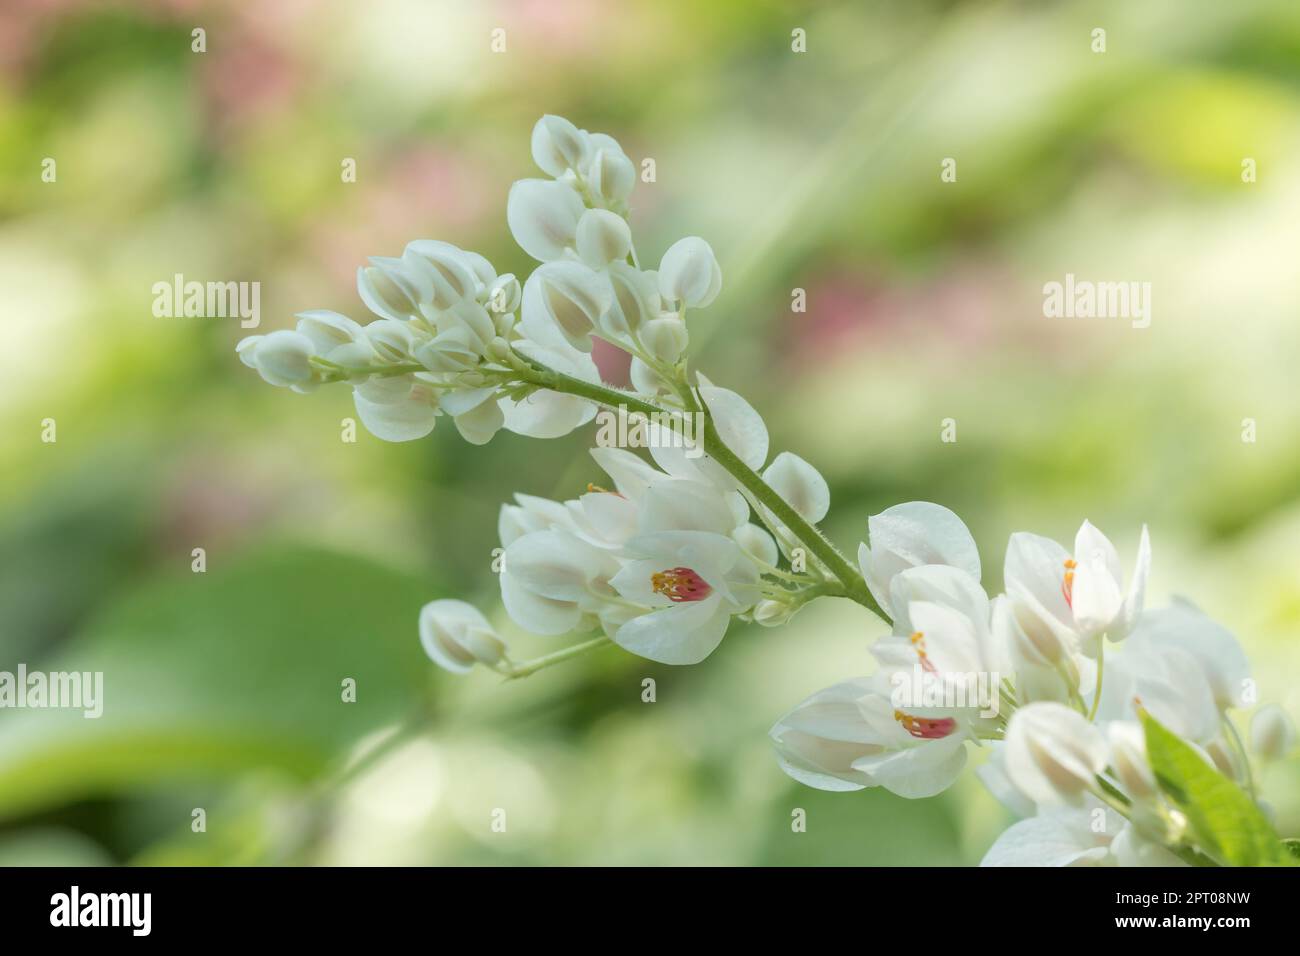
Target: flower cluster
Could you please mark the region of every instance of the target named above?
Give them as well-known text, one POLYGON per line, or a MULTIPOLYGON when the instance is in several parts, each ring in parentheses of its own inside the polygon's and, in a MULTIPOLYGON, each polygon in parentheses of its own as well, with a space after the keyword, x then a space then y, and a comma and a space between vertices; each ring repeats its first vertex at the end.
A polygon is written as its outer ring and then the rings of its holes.
MULTIPOLYGON (((1128 573, 1110 540, 1085 520, 1070 549, 1033 533, 1012 534, 1003 567, 1004 593, 988 597, 974 538, 953 511, 925 501, 898 505, 870 518, 855 567, 817 528, 830 508, 829 486, 813 466, 788 451, 771 457, 764 421, 744 398, 687 369, 687 311, 709 305, 721 289, 721 270, 707 242, 692 236, 671 245, 654 271, 640 268, 628 219, 636 167, 615 140, 545 115, 532 131, 532 157, 548 178, 522 179, 510 189, 505 217, 519 246, 539 264, 522 285, 475 254, 432 239, 412 242, 398 258, 375 258, 357 272, 358 295, 377 318, 365 326, 331 311, 302 312, 297 328, 244 339, 238 356, 268 382, 305 393, 332 381, 351 385, 360 419, 377 437, 398 442, 426 436, 445 413, 469 442, 485 443, 501 428, 536 437, 561 436, 590 421, 599 405, 641 417, 652 462, 620 447, 596 447, 590 454, 608 477, 564 502, 518 494, 499 514, 501 601, 514 624, 543 637, 591 631, 596 637, 529 662, 512 660, 506 641, 479 610, 459 600, 433 600, 419 615, 420 640, 432 661, 457 674, 482 666, 514 679, 607 643, 663 664, 699 664, 720 645, 733 619, 776 627, 817 597, 852 599, 893 624, 871 648, 876 672, 815 693, 779 720, 770 732, 781 768, 804 785, 841 792, 879 786, 908 799, 934 796, 955 782, 973 747, 988 754, 977 772, 992 792, 1023 817, 989 849, 986 865, 1275 861, 1276 841, 1256 793, 1249 756, 1228 712, 1255 703, 1247 660, 1232 635, 1185 601, 1157 611, 1144 608, 1151 551, 1146 528, 1128 573), (631 354, 631 390, 604 386, 591 357, 594 336, 631 354), (1210 810, 1183 802, 1201 784, 1233 807, 1234 842, 1220 843, 1210 810), (685 415, 702 419, 699 455, 684 447, 675 422, 685 415), (1262 840, 1243 849, 1242 827, 1262 840)), ((1295 731, 1283 710, 1258 708, 1249 734, 1257 757, 1275 758, 1295 747, 1295 731)))
MULTIPOLYGON (((1127 586, 1121 560, 1108 538, 1086 521, 1069 549, 1037 534, 1012 534, 1003 566, 1006 592, 990 600, 980 583, 981 564, 973 539, 956 514, 933 503, 913 502, 890 509, 869 519, 870 542, 859 549, 862 574, 895 626, 870 649, 879 666, 873 677, 850 680, 814 694, 777 722, 771 732, 782 767, 796 780, 825 790, 852 790, 879 786, 906 797, 931 797, 950 786, 966 764, 968 744, 992 751, 978 774, 993 793, 1026 819, 1010 828, 987 853, 985 865, 1065 864, 1089 861, 1155 865, 1180 862, 1163 845, 1176 842, 1186 822, 1158 790, 1139 717, 1145 712, 1196 748, 1222 775, 1245 785, 1250 763, 1227 713, 1246 704, 1254 690, 1246 657, 1233 636, 1186 601, 1158 610, 1143 610, 1151 552, 1145 527, 1127 586), (1107 643, 1123 645, 1107 655, 1107 643)), ((1291 745, 1292 731, 1284 712, 1273 707, 1259 710, 1254 726, 1257 753, 1278 757, 1291 745)))

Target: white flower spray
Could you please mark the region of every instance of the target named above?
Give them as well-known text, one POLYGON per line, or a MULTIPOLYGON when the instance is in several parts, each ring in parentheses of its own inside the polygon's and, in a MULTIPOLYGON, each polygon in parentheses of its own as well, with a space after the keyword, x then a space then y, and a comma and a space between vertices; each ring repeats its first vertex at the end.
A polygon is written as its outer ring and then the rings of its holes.
MULTIPOLYGON (((978 772, 993 793, 1026 819, 1010 827, 987 853, 985 865, 1232 863, 1244 852, 1190 827, 1175 790, 1163 789, 1148 746, 1153 721, 1203 763, 1258 802, 1248 753, 1226 711, 1241 705, 1250 670, 1233 636, 1185 602, 1160 611, 1143 610, 1152 549, 1144 527, 1135 564, 1128 576, 1110 539, 1085 520, 1071 549, 1028 532, 1011 535, 1004 564, 1005 593, 991 599, 982 586, 979 550, 961 518, 936 503, 905 502, 870 518, 856 566, 816 528, 831 507, 828 485, 812 465, 787 451, 770 458, 766 425, 748 401, 687 367, 688 310, 707 307, 721 293, 722 271, 707 241, 687 236, 666 249, 657 271, 641 269, 628 219, 636 168, 615 140, 545 115, 532 131, 532 156, 547 178, 516 181, 507 198, 507 224, 520 247, 539 264, 523 284, 479 255, 438 240, 414 240, 399 257, 376 257, 357 271, 357 294, 376 318, 364 325, 331 311, 303 312, 295 328, 241 340, 237 355, 268 383, 306 393, 331 382, 349 385, 365 428, 388 442, 423 438, 447 415, 468 442, 483 445, 500 429, 540 438, 560 437, 591 421, 601 406, 643 418, 652 463, 625 449, 597 447, 590 452, 610 483, 563 502, 520 495, 500 509, 501 599, 512 621, 535 635, 595 634, 536 660, 517 662, 481 612, 460 600, 434 600, 420 612, 419 636, 432 661, 456 674, 481 666, 515 679, 609 643, 665 664, 698 664, 721 644, 734 618, 777 627, 820 596, 852 599, 894 624, 872 648, 877 670, 814 694, 777 722, 771 732, 781 769, 806 786, 843 791, 880 786, 908 799, 935 795, 953 784, 973 747, 992 751, 978 772), (631 390, 604 386, 590 354, 595 337, 631 354, 631 390), (694 417, 703 422, 703 455, 666 436, 654 433, 694 417)), ((1255 754, 1276 760, 1295 746, 1294 728, 1280 708, 1261 708, 1250 729, 1255 754)))

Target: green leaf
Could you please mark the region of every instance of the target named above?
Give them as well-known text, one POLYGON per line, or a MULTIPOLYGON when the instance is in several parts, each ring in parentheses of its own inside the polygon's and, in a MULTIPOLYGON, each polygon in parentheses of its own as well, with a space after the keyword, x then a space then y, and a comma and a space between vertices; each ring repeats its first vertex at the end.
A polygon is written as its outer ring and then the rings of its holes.
POLYGON ((1174 805, 1186 816, 1199 848, 1221 863, 1234 866, 1285 866, 1296 865, 1268 820, 1244 791, 1211 766, 1188 744, 1145 712, 1142 716, 1149 760, 1161 789, 1174 805))
MULTIPOLYGON (((409 716, 427 695, 433 674, 415 636, 418 608, 434 594, 429 583, 371 560, 304 547, 282 546, 244 556, 210 553, 207 573, 181 572, 153 581, 121 598, 51 659, 27 663, 28 671, 103 672, 103 715, 96 720, 70 709, 6 710, 0 724, 0 819, 93 796, 124 793, 183 782, 219 782, 240 771, 265 768, 301 780, 320 773, 366 735, 409 716), (343 679, 356 680, 356 702, 342 701, 343 679)), ((0 669, 13 671, 17 662, 0 661, 0 669)))

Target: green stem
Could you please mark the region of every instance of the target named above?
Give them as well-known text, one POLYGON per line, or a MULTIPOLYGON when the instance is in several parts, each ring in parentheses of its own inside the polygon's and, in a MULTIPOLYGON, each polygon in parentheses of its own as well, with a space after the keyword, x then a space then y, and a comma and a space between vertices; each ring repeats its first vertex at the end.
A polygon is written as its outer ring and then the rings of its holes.
POLYGON ((525 677, 545 668, 564 661, 598 647, 613 643, 610 639, 604 635, 519 664, 507 664, 501 672, 507 680, 525 677))
POLYGON ((1087 715, 1088 722, 1093 721, 1098 711, 1101 699, 1104 671, 1104 658, 1105 636, 1103 635, 1099 644, 1096 664, 1097 670, 1097 677, 1094 694, 1094 699, 1087 715))
MULTIPOLYGON (((704 450, 795 535, 834 575, 843 586, 846 596, 883 617, 861 576, 848 560, 822 532, 807 521, 770 487, 723 442, 705 408, 704 450)), ((520 370, 532 383, 551 390, 585 398, 597 404, 616 409, 620 406, 650 416, 669 416, 673 413, 630 393, 591 383, 560 372, 520 355, 525 367, 520 370)))

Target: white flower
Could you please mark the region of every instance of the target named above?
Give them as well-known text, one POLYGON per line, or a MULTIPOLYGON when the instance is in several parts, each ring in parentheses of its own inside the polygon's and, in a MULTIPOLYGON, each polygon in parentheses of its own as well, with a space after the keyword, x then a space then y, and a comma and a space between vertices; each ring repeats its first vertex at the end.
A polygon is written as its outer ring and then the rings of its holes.
POLYGON ((394 378, 378 378, 354 387, 354 402, 359 418, 372 434, 384 441, 399 442, 415 440, 426 436, 434 429, 440 409, 438 390, 419 377, 413 375, 394 378))
POLYGON ((1144 708, 1173 733, 1200 744, 1209 743, 1219 733, 1220 715, 1212 688, 1197 657, 1187 649, 1173 642, 1157 638, 1141 622, 1126 642, 1121 653, 1107 658, 1098 718, 1104 720, 1138 720, 1139 708, 1144 708))
POLYGON ((928 502, 911 502, 894 506, 868 519, 868 542, 860 545, 858 557, 862 574, 873 596, 882 609, 893 618, 898 614, 891 604, 891 589, 893 577, 906 569, 929 564, 948 565, 961 569, 978 583, 981 573, 980 559, 974 540, 963 522, 950 509, 928 502))
POLYGON ((1033 606, 1000 594, 993 604, 992 618, 995 640, 1005 651, 1011 668, 1014 672, 1017 695, 1022 703, 1043 700, 1069 702, 1080 686, 1081 665, 1095 675, 1095 666, 1075 658, 1073 636, 1049 622, 1033 606))
POLYGON ((623 598, 652 609, 625 622, 611 637, 617 644, 638 655, 666 664, 695 664, 707 657, 720 644, 732 615, 750 610, 758 599, 758 573, 748 556, 731 537, 703 531, 665 531, 633 537, 625 548, 631 559, 610 581, 623 598))
POLYGON ((1014 824, 1001 834, 981 862, 981 866, 997 867, 1160 866, 1186 866, 1183 861, 1141 833, 1136 826, 1093 799, 1080 807, 1052 807, 1014 824))
POLYGON ((1148 530, 1143 526, 1134 573, 1126 592, 1123 587, 1123 574, 1116 550, 1103 534, 1086 520, 1077 533, 1073 556, 1051 539, 1027 533, 1012 534, 1008 547, 1004 575, 1008 595, 1034 608, 1044 619, 1053 621, 1078 635, 1080 651, 1090 657, 1096 657, 1102 635, 1115 642, 1126 638, 1142 611, 1151 554, 1148 530))
POLYGON ((1015 823, 1000 835, 981 861, 981 867, 1029 867, 1099 866, 1108 864, 1109 847, 1122 821, 1115 823, 1111 818, 1120 819, 1111 811, 1105 811, 1104 825, 1099 831, 1093 826, 1098 818, 1090 808, 1055 807, 1015 823))
POLYGON ((1296 730, 1290 717, 1282 708, 1275 704, 1262 706, 1252 717, 1250 727, 1250 738, 1252 751, 1266 760, 1275 760, 1284 757, 1294 748, 1296 740, 1296 730))
POLYGON ((770 733, 781 769, 801 784, 828 791, 855 791, 871 786, 870 778, 852 766, 856 759, 881 752, 882 747, 862 715, 859 702, 873 692, 870 678, 857 678, 826 688, 807 698, 779 720, 771 729, 770 733))
POLYGON ((587 614, 600 612, 608 598, 616 596, 609 580, 619 572, 620 564, 611 553, 558 528, 523 534, 506 547, 500 580, 503 602, 511 618, 521 627, 535 634, 560 635, 576 629, 587 614))
POLYGON ((1140 618, 1137 626, 1144 637, 1154 645, 1180 649, 1195 659, 1209 685, 1217 706, 1222 710, 1244 705, 1243 697, 1251 675, 1249 661, 1236 639, 1228 630, 1210 618, 1185 599, 1176 599, 1169 607, 1146 612, 1140 618))
POLYGON ((285 330, 278 330, 263 336, 252 336, 245 339, 237 346, 237 352, 244 363, 256 369, 264 380, 271 385, 304 387, 312 383, 317 375, 310 361, 317 353, 312 340, 300 332, 285 330))
POLYGON ((565 182, 534 179, 526 179, 515 182, 509 193, 507 203, 507 223, 517 243, 527 254, 541 262, 549 262, 561 259, 574 247, 578 223, 584 212, 583 199, 565 182))
POLYGON ((424 274, 407 269, 403 260, 389 257, 370 257, 370 267, 359 267, 357 274, 357 288, 359 296, 369 309, 380 317, 399 320, 407 320, 421 315, 421 303, 428 300, 432 293, 432 289, 424 274))
POLYGON ((534 161, 543 171, 556 178, 564 176, 566 172, 579 170, 587 153, 588 135, 564 118, 549 114, 543 116, 534 126, 531 141, 531 150, 534 161))
POLYGON ((664 253, 658 272, 659 293, 666 299, 697 308, 708 306, 720 291, 722 278, 720 268, 709 244, 699 237, 687 237, 676 242, 664 253))
POLYGON ((589 209, 582 216, 577 225, 575 237, 576 252, 581 260, 593 270, 600 270, 614 262, 621 262, 628 257, 632 243, 631 231, 625 219, 609 211, 601 209, 589 209))
POLYGON ((426 239, 408 242, 400 261, 410 282, 421 290, 422 315, 432 319, 436 314, 450 310, 468 299, 478 300, 480 293, 496 281, 495 271, 485 258, 446 242, 426 239))
POLYGON ((467 673, 476 662, 492 668, 505 657, 506 643, 498 636, 484 617, 475 607, 463 601, 446 599, 427 603, 420 611, 419 626, 421 643, 429 657, 440 666, 454 673, 467 673))
POLYGON ((777 722, 770 732, 783 771, 803 784, 825 790, 853 790, 880 786, 904 798, 931 797, 949 787, 966 764, 965 735, 954 718, 922 718, 896 709, 874 679, 860 679, 839 684, 814 694, 777 722))
POLYGON ((624 262, 611 262, 604 269, 612 294, 609 307, 600 320, 601 336, 624 346, 635 344, 638 331, 646 324, 658 318, 661 312, 661 302, 654 273, 646 273, 624 262))
POLYGON ((571 511, 563 503, 539 497, 516 493, 514 497, 517 504, 503 504, 499 512, 498 533, 503 549, 524 535, 536 531, 549 530, 557 528, 572 531, 576 530, 571 511))
POLYGON ((608 282, 601 274, 576 261, 549 262, 535 270, 524 286, 522 304, 522 327, 526 335, 543 341, 557 329, 569 345, 583 352, 591 352, 591 335, 601 317, 610 306, 613 294, 608 282))
POLYGON ((1040 804, 1077 803, 1095 784, 1095 777, 1106 767, 1107 755, 1106 742, 1100 731, 1075 710, 1055 702, 1035 702, 1016 709, 1008 722, 1005 751, 1005 770, 1012 783, 1030 799, 1040 804))
POLYGON ((592 199, 602 205, 616 209, 624 209, 636 183, 636 167, 615 140, 602 134, 590 134, 588 144, 588 154, 582 166, 582 172, 592 199))

